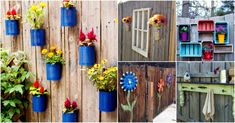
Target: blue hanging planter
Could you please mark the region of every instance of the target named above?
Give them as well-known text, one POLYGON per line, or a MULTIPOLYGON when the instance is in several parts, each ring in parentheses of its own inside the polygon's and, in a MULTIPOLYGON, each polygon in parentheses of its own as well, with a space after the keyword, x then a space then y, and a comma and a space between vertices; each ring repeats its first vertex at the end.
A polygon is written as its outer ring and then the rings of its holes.
POLYGON ((12 35, 12 36, 20 34, 19 33, 19 21, 17 20, 5 20, 6 35, 12 35))
POLYGON ((80 46, 79 49, 79 64, 82 66, 93 66, 95 63, 95 58, 96 60, 95 55, 95 46, 80 46))
POLYGON ((76 14, 76 8, 74 7, 61 7, 61 26, 76 26, 77 19, 76 14))
POLYGON ((107 92, 103 91, 99 91, 99 110, 102 112, 110 112, 115 111, 115 110, 117 106, 117 91, 107 92))
POLYGON ((63 113, 62 116, 63 114, 62 118, 62 122, 78 122, 78 113, 76 111, 72 113, 63 113))
POLYGON ((45 30, 43 29, 32 29, 30 30, 31 40, 31 46, 44 46, 45 44, 45 30))
POLYGON ((52 63, 48 63, 47 62, 46 67, 47 80, 60 80, 61 78, 62 68, 62 64, 60 63, 50 64, 52 63))
POLYGON ((46 109, 46 104, 47 98, 46 100, 46 95, 37 95, 39 96, 33 95, 32 97, 32 101, 33 111, 36 112, 44 112, 46 109))

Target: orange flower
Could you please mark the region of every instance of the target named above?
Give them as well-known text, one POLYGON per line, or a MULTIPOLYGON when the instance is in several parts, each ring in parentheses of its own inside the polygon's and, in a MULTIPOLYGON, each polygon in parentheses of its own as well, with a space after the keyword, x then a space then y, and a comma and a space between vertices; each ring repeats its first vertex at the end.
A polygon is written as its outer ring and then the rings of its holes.
POLYGON ((158 88, 158 92, 162 92, 164 89, 164 87, 165 83, 163 79, 159 79, 161 80, 159 81, 157 86, 158 88))
POLYGON ((126 24, 131 23, 132 16, 131 18, 131 16, 127 16, 123 18, 122 21, 124 23, 128 23, 126 24))

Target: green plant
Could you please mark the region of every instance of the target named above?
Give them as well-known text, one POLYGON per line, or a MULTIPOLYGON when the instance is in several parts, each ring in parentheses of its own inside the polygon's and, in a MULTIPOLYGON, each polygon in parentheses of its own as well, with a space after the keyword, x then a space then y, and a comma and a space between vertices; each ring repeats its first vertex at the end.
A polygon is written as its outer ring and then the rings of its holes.
POLYGON ((25 114, 25 112, 24 112, 28 106, 27 93, 26 93, 29 88, 30 84, 31 83, 26 80, 31 76, 31 74, 25 67, 25 63, 27 63, 26 55, 24 52, 20 51, 10 54, 8 50, 2 49, 0 49, 0 53, 1 57, 0 61, 1 71, 0 77, 1 85, 1 116, 0 121, 2 122, 6 122, 17 121, 19 120, 21 116, 25 114))
POLYGON ((188 27, 184 26, 180 29, 180 33, 187 32, 188 32, 188 27))
POLYGON ((136 96, 132 103, 130 101, 130 95, 131 91, 128 91, 127 98, 126 97, 127 104, 121 104, 121 108, 125 111, 129 111, 130 113, 130 122, 134 121, 133 120, 133 113, 134 109, 137 99, 137 98, 136 96))
POLYGON ((109 67, 106 67, 105 65, 107 62, 107 60, 103 60, 102 59, 101 64, 96 64, 88 70, 88 78, 92 81, 93 81, 97 89, 105 91, 114 91, 116 89, 117 75, 117 67, 113 66, 109 67))
POLYGON ((43 49, 41 52, 43 56, 44 54, 44 58, 46 62, 46 63, 50 63, 55 64, 56 63, 60 63, 64 64, 65 62, 62 56, 62 51, 57 49, 55 48, 57 47, 51 47, 49 51, 47 49, 43 49))
POLYGON ((36 80, 33 85, 34 86, 31 86, 29 90, 30 90, 30 94, 38 96, 39 95, 48 95, 48 91, 46 89, 45 90, 43 86, 39 87, 39 85, 40 85, 38 80, 36 80))
POLYGON ((41 2, 40 5, 32 5, 28 10, 26 14, 26 18, 28 22, 29 22, 32 29, 40 29, 43 25, 45 13, 44 9, 46 5, 44 2, 41 2))
POLYGON ((69 1, 71 0, 63 0, 63 7, 70 8, 68 7, 73 7, 75 5, 71 2, 69 1))

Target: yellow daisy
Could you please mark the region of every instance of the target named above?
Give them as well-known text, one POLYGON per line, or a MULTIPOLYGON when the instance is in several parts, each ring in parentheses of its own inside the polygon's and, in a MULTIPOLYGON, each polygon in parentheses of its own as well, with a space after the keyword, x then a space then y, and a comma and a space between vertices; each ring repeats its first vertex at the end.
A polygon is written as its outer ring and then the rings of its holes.
POLYGON ((61 50, 57 50, 56 52, 59 56, 60 54, 61 56, 62 52, 61 50))
POLYGON ((54 56, 54 54, 55 53, 51 52, 49 53, 48 54, 49 59, 50 58, 54 56))
POLYGON ((40 5, 42 8, 46 7, 46 3, 45 2, 41 2, 40 5))
POLYGON ((36 5, 32 5, 30 9, 33 11, 36 11, 38 8, 38 6, 36 5))
POLYGON ((52 51, 54 51, 56 48, 57 47, 53 46, 49 49, 52 51))
POLYGON ((40 52, 44 55, 49 51, 46 49, 44 49, 40 52))
POLYGON ((104 80, 104 78, 105 77, 101 76, 100 75, 99 80, 103 81, 101 80, 104 80))

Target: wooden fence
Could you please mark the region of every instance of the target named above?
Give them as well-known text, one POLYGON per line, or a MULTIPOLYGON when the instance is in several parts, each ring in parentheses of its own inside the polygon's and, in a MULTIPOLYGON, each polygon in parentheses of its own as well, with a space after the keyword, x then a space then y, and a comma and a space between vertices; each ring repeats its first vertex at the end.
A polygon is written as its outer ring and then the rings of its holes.
MULTIPOLYGON (((191 63, 187 62, 180 62, 178 63, 177 64, 177 82, 183 82, 183 78, 178 76, 182 76, 187 70, 190 74, 202 74, 205 76, 203 77, 195 77, 191 79, 192 84, 193 83, 197 82, 202 83, 211 83, 211 84, 219 82, 219 78, 210 77, 206 77, 205 75, 206 75, 211 72, 214 73, 214 69, 215 69, 220 66, 220 70, 224 69, 228 70, 229 69, 232 62, 195 62, 191 63)), ((179 101, 179 99, 180 101, 178 89, 177 90, 177 117, 178 121, 199 122, 204 122, 206 121, 202 111, 206 97, 206 93, 190 92, 184 92, 184 106, 180 108, 179 101)), ((233 116, 233 111, 232 113, 233 107, 233 98, 230 96, 219 95, 215 95, 214 97, 215 107, 214 122, 232 122, 234 121, 233 116)))
MULTIPOLYGON (((176 12, 175 11, 175 1, 130 1, 119 4, 118 9, 119 24, 118 29, 119 34, 118 38, 119 44, 119 60, 122 61, 175 61, 175 51, 176 47, 175 26, 176 22, 175 17, 176 12), (155 29, 151 26, 150 25, 149 44, 149 52, 148 57, 145 57, 141 55, 132 49, 132 31, 125 31, 125 26, 121 21, 122 18, 126 16, 132 16, 133 10, 136 9, 140 9, 143 8, 151 8, 150 15, 151 18, 154 14, 161 14, 165 16, 166 16, 167 20, 166 26, 162 29, 161 28, 160 33, 161 39, 157 41, 155 39, 154 41, 155 34, 154 36, 155 29)), ((146 41, 143 43, 147 43, 147 40, 143 40, 146 41)))
MULTIPOLYGON (((229 44, 232 44, 233 46, 233 53, 218 53, 214 54, 214 61, 233 61, 234 59, 234 41, 235 38, 234 37, 235 33, 234 28, 235 30, 235 26, 234 19, 235 21, 234 14, 229 14, 224 16, 218 16, 209 18, 207 18, 215 21, 227 21, 229 25, 229 33, 230 31, 229 38, 229 44)), ((177 61, 201 61, 201 58, 185 58, 179 57, 180 50, 179 45, 180 43, 178 33, 178 28, 177 31, 177 61)), ((177 25, 182 24, 197 24, 197 21, 200 20, 199 18, 195 19, 185 18, 181 17, 177 17, 177 25)), ((192 33, 197 32, 197 30, 196 26, 195 26, 191 28, 191 35, 190 40, 193 41, 197 40, 198 37, 196 36, 194 37, 192 33)), ((209 35, 204 35, 204 37, 207 36, 209 35)))
MULTIPOLYGON (((130 71, 134 72, 137 76, 138 80, 137 87, 137 89, 132 92, 131 95, 131 100, 133 100, 135 95, 136 97, 137 95, 137 102, 134 109, 133 121, 139 122, 143 122, 152 121, 154 117, 155 117, 169 105, 173 103, 175 100, 175 63, 159 63, 161 62, 155 63, 143 63, 139 62, 135 63, 128 63, 122 62, 124 63, 119 63, 119 76, 120 78, 124 72, 130 71), (162 79, 166 80, 165 78, 171 72, 173 76, 173 80, 171 86, 167 87, 165 85, 164 90, 161 95, 160 106, 159 105, 159 97, 158 99, 157 92, 157 85, 160 79, 162 79), (159 109, 158 111, 158 105, 159 109)), ((118 90, 119 88, 118 95, 118 121, 123 122, 127 122, 129 121, 130 113, 128 112, 124 112, 121 108, 120 104, 126 104, 126 98, 127 92, 124 92, 121 88, 119 83, 118 86, 118 90)))
MULTIPOLYGON (((49 99, 46 112, 42 113, 33 113, 31 106, 31 101, 26 116, 26 121, 43 122, 58 122, 62 120, 62 109, 64 100, 68 97, 78 102, 79 114, 79 121, 117 121, 117 112, 107 113, 101 113, 98 109, 98 92, 91 82, 87 79, 86 70, 78 64, 79 54, 78 55, 77 39, 79 34, 79 30, 82 26, 84 32, 90 31, 93 26, 94 30, 98 37, 98 42, 95 43, 97 56, 97 62, 105 58, 112 64, 117 64, 117 23, 114 21, 117 16, 117 1, 73 1, 78 12, 77 16, 78 18, 76 27, 60 27, 60 6, 62 6, 62 1, 45 1, 47 4, 44 28, 46 29, 46 46, 42 47, 32 47, 30 44, 30 28, 28 23, 20 23, 20 35, 16 37, 5 36, 5 26, 4 17, 7 11, 14 5, 19 4, 21 8, 19 15, 25 16, 27 10, 32 4, 41 2, 40 1, 33 1, 0 1, 1 34, 0 35, 1 47, 6 48, 12 51, 22 50, 26 52, 28 55, 30 67, 29 66, 30 71, 37 75, 35 77, 44 79, 43 84, 49 90, 49 99), (67 63, 63 67, 62 79, 59 81, 46 81, 45 64, 40 53, 43 48, 48 48, 51 46, 56 46, 63 50, 63 56, 67 63)), ((35 81, 35 78, 31 78, 31 82, 35 81)))

